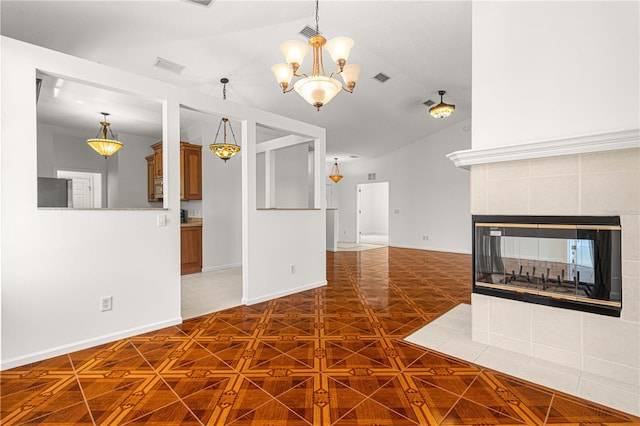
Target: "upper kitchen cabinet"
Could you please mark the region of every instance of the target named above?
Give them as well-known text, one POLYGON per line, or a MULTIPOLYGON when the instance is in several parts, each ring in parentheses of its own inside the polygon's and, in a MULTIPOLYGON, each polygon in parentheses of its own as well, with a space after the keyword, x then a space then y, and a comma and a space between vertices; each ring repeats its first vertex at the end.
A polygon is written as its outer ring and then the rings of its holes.
MULTIPOLYGON (((180 142, 180 197, 182 201, 197 200, 202 200, 202 173, 201 146, 188 143, 189 142, 180 142)), ((163 180, 162 163, 162 141, 152 145, 154 153, 146 158, 147 162, 148 192, 148 201, 161 201, 163 198, 163 189, 162 184, 163 180)))
POLYGON ((181 177, 181 200, 202 200, 202 167, 201 152, 202 146, 198 145, 194 145, 186 142, 180 142, 180 149, 181 177))

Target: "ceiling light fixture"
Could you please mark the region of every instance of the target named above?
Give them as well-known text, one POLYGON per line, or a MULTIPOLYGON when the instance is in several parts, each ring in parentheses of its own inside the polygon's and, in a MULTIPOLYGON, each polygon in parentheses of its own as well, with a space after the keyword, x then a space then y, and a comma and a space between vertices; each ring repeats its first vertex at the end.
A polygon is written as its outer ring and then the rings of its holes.
POLYGON ((338 158, 335 158, 335 162, 332 168, 331 173, 329 176, 331 180, 332 180, 336 183, 338 183, 343 177, 340 173, 337 162, 338 158))
POLYGON ((443 102, 443 96, 447 92, 443 90, 439 90, 438 92, 441 98, 441 102, 439 104, 432 107, 429 110, 430 115, 434 118, 444 118, 448 117, 454 113, 455 109, 455 105, 447 104, 443 102))
POLYGON ((100 123, 101 127, 96 138, 87 140, 87 144, 100 154, 106 158, 114 154, 123 147, 123 143, 117 140, 116 140, 110 127, 111 123, 107 122, 107 117, 111 114, 102 112, 101 113, 105 119, 100 123), (107 138, 107 129, 111 135, 111 139, 107 138))
MULTIPOLYGON (((237 144, 234 132, 228 118, 223 117, 220 122, 213 143, 209 145, 210 150, 225 162, 240 151, 240 146, 237 144), (227 123, 233 137, 234 143, 232 144, 227 143, 227 123), (224 124, 223 133, 223 143, 216 143, 220 129, 224 124)), ((222 78, 220 81, 223 85, 223 100, 226 100, 226 84, 230 81, 226 78, 222 78)))
POLYGON ((309 38, 309 43, 312 47, 313 59, 311 76, 304 73, 297 73, 305 56, 309 52, 309 47, 301 41, 290 40, 280 44, 280 50, 283 54, 287 63, 276 64, 271 67, 283 93, 288 93, 293 89, 309 103, 318 109, 332 100, 341 88, 346 91, 352 93, 359 77, 361 70, 360 66, 355 64, 345 65, 354 42, 351 38, 344 37, 337 37, 327 41, 319 32, 319 12, 318 0, 316 0, 315 15, 316 23, 315 34, 309 38), (338 70, 333 72, 327 77, 324 70, 322 51, 323 46, 338 66, 338 70), (288 89, 289 85, 293 76, 304 77, 296 82, 292 89, 288 89), (337 79, 333 78, 334 74, 340 74, 346 85, 346 89, 337 79))

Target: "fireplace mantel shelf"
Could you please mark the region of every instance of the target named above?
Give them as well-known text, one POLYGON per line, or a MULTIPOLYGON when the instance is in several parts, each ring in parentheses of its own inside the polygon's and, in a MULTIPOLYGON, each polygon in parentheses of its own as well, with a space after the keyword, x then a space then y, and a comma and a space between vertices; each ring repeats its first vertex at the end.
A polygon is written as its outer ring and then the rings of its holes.
POLYGON ((514 161, 564 155, 581 154, 596 152, 635 148, 640 148, 640 128, 624 131, 568 138, 533 142, 516 145, 456 151, 446 156, 458 167, 467 168, 473 165, 510 161, 514 161))

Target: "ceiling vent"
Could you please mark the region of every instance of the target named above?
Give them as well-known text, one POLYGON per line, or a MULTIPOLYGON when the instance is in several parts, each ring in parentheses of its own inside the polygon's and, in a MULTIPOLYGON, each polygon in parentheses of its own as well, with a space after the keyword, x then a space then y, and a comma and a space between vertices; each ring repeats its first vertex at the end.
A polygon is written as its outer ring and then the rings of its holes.
POLYGON ((157 56, 156 62, 155 60, 154 66, 177 74, 181 74, 185 67, 185 66, 168 60, 157 56))
POLYGON ((422 103, 428 107, 430 107, 436 103, 432 100, 430 99, 422 103))
POLYGON ((196 4, 201 5, 206 7, 210 5, 213 1, 214 0, 185 0, 187 1, 196 4))
POLYGON ((314 28, 308 25, 307 25, 298 33, 300 34, 307 38, 309 38, 318 34, 314 28))
POLYGON ((360 158, 356 155, 350 155, 349 158, 351 158, 355 159, 360 158))
POLYGON ((373 77, 376 81, 377 80, 382 83, 386 82, 390 77, 382 73, 378 73, 377 75, 373 77))

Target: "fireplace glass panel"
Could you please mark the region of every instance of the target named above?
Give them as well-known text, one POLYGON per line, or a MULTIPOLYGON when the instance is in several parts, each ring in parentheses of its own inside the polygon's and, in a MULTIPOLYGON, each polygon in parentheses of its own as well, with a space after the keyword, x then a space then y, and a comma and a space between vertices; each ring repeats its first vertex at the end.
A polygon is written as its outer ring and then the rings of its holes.
POLYGON ((535 295, 534 303, 554 304, 547 300, 558 300, 621 308, 620 226, 604 226, 565 224, 499 223, 479 223, 474 220, 474 262, 475 280, 474 291, 481 288, 483 293, 494 290, 500 294, 535 295))

